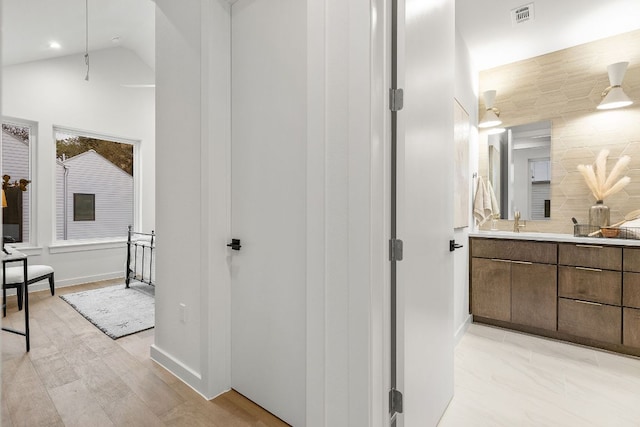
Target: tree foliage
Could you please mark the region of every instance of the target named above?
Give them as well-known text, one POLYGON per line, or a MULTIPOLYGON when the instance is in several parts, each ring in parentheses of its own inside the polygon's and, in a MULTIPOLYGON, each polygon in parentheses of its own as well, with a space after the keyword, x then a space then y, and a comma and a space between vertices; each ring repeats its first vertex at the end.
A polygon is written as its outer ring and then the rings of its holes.
POLYGON ((133 145, 80 136, 71 136, 63 139, 56 139, 56 156, 59 158, 70 158, 78 155, 90 150, 93 150, 133 177, 133 145))
POLYGON ((28 127, 22 126, 3 123, 2 126, 2 130, 12 135, 23 142, 29 143, 29 133, 30 131, 28 127))

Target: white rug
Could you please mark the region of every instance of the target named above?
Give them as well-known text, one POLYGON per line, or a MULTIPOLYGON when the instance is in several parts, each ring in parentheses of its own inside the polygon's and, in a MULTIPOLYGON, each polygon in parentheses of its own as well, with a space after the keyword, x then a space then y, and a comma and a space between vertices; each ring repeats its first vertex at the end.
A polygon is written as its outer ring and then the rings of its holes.
POLYGON ((154 295, 155 288, 149 285, 133 282, 128 289, 123 284, 69 294, 59 296, 83 316, 107 335, 114 339, 152 328, 154 327, 155 304, 154 295))

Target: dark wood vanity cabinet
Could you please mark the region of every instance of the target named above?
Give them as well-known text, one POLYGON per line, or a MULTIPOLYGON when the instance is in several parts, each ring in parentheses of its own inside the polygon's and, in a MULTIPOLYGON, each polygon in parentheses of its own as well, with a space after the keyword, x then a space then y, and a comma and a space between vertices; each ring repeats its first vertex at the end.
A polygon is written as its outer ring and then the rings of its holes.
POLYGON ((557 277, 556 256, 556 243, 506 240, 473 239, 471 243, 471 310, 474 316, 550 330, 556 330, 557 277))
POLYGON ((640 356, 640 247, 558 242, 518 240, 472 237, 470 241, 470 308, 475 321, 506 327, 555 338, 640 356))

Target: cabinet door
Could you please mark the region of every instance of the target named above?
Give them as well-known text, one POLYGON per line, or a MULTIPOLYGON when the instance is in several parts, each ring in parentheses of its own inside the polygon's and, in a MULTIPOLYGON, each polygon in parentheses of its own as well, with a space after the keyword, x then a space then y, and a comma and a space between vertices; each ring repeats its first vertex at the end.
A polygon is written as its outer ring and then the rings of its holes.
POLYGON ((557 324, 556 319, 557 313, 557 265, 523 263, 513 262, 511 266, 512 270, 512 283, 511 287, 512 299, 511 315, 513 323, 531 326, 548 330, 557 330, 557 324))
POLYGON ((472 292, 471 296, 472 306, 472 315, 498 320, 507 321, 511 321, 511 261, 492 259, 472 258, 472 292))
POLYGON ((640 310, 628 308, 624 308, 623 315, 623 344, 627 346, 633 347, 640 348, 640 310))
POLYGON ((623 276, 623 305, 626 307, 631 307, 640 309, 640 273, 625 272, 623 276))
POLYGON ((622 334, 622 312, 621 307, 617 307, 584 301, 559 298, 558 307, 558 331, 581 337, 608 343, 621 344, 622 334))
POLYGON ((624 271, 635 272, 640 272, 640 248, 629 248, 625 247, 623 250, 623 259, 624 271))

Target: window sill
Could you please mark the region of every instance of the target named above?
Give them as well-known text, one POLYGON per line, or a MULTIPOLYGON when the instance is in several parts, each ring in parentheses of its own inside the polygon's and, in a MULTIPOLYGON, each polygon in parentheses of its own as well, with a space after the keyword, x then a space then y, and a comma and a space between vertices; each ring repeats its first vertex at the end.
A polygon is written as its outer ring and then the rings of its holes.
POLYGON ((97 239, 87 240, 81 240, 59 241, 49 246, 49 252, 53 254, 77 252, 96 250, 105 250, 109 249, 122 248, 126 246, 127 239, 125 236, 120 238, 97 239))

